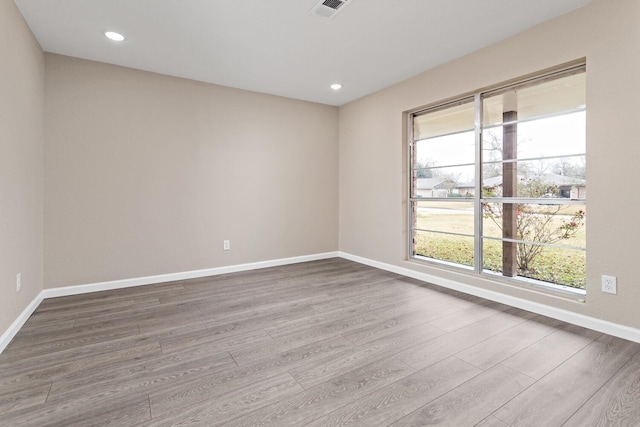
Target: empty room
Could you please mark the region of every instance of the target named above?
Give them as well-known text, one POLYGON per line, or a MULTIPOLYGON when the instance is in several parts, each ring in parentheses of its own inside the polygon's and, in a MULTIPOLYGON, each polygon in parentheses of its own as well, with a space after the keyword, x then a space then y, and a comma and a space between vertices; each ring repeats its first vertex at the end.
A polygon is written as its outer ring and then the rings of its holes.
POLYGON ((400 0, 171 1, 167 0, 0 0, 0 426, 451 426, 640 426, 640 262, 634 248, 640 202, 633 199, 633 175, 640 153, 635 120, 640 107, 640 3, 636 0, 400 0))

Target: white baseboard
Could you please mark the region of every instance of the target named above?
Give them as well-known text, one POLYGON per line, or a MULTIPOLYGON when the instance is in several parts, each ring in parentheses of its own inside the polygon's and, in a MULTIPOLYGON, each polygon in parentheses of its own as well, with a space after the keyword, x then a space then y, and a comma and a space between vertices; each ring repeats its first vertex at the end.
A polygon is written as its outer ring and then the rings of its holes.
POLYGON ((638 329, 577 313, 516 297, 466 284, 452 280, 377 261, 343 252, 339 252, 340 257, 349 260, 437 285, 450 289, 473 295, 549 317, 639 343, 640 343, 640 330, 638 329))
POLYGON ((0 355, 9 344, 13 338, 37 308, 44 298, 41 291, 22 312, 3 334, 0 337, 0 355))
POLYGON ((5 332, 0 337, 0 354, 4 351, 16 334, 43 300, 47 298, 75 295, 94 292, 117 289, 159 283, 191 279, 224 274, 259 269, 338 257, 338 252, 323 253, 271 260, 228 266, 206 269, 158 275, 80 285, 54 288, 41 291, 5 332))
POLYGON ((48 298, 73 295, 145 285, 198 278, 245 271, 286 265, 335 257, 338 257, 338 252, 323 253, 257 262, 190 271, 150 276, 80 285, 47 289, 43 290, 44 298, 48 298))

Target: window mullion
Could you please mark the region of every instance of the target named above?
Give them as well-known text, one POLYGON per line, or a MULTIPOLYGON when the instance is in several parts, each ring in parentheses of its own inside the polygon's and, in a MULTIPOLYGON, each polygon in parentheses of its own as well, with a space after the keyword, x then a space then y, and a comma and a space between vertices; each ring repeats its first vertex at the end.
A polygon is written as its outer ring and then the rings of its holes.
POLYGON ((482 99, 480 94, 474 95, 475 121, 475 174, 474 209, 474 271, 478 274, 482 272, 483 262, 483 241, 482 236, 483 232, 482 209, 482 147, 482 99))
POLYGON ((414 115, 409 114, 407 117, 407 126, 409 126, 408 139, 407 143, 408 147, 407 153, 409 169, 408 169, 409 179, 407 205, 408 205, 407 226, 408 233, 409 235, 407 241, 407 252, 409 259, 415 255, 415 245, 414 241, 415 237, 414 233, 416 217, 416 202, 412 201, 415 195, 414 185, 415 186, 415 174, 414 170, 416 161, 415 156, 414 126, 413 125, 414 115))

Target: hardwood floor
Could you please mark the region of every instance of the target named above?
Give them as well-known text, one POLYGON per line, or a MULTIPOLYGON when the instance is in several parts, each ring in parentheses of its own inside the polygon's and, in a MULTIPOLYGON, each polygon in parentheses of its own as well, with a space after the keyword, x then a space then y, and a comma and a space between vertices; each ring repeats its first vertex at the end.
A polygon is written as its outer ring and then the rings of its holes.
POLYGON ((206 278, 44 300, 0 358, 0 426, 158 426, 191 424, 207 426, 412 426, 416 425, 465 426, 640 426, 640 345, 489 301, 462 294, 341 259, 333 259, 206 278))

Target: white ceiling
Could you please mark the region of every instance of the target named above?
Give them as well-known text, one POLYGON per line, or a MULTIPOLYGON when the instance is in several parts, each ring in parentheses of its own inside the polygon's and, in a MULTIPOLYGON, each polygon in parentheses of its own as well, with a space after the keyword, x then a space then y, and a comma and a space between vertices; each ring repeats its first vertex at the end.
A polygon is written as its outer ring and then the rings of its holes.
POLYGON ((309 13, 317 0, 14 0, 45 51, 244 89, 333 105, 342 105, 519 32, 534 25, 585 5, 589 0, 353 0, 332 20, 323 19, 309 13), (118 44, 105 38, 103 33, 110 30, 126 35, 126 40, 118 44), (328 86, 335 81, 344 84, 342 91, 334 92, 328 86))

